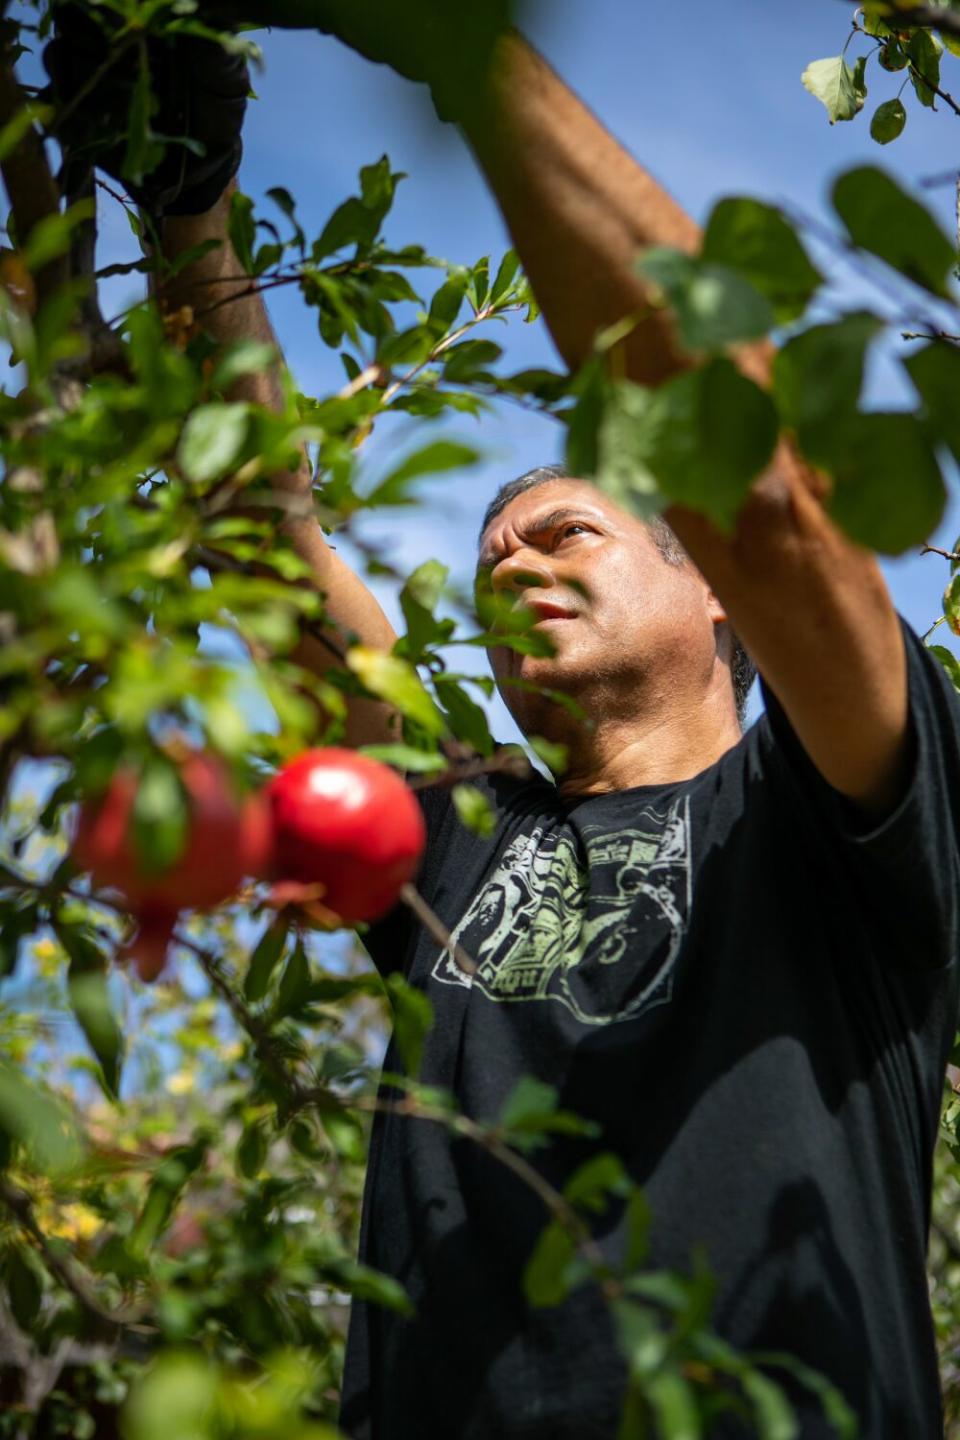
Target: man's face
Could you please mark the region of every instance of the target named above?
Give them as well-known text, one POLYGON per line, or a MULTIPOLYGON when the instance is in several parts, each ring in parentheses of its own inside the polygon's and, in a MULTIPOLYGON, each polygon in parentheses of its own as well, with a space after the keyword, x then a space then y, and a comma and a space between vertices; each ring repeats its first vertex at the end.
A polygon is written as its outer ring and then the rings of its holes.
POLYGON ((546 633, 557 651, 553 659, 521 655, 504 646, 489 650, 491 667, 505 703, 524 733, 557 734, 557 705, 520 690, 512 681, 534 682, 567 692, 592 719, 657 713, 659 707, 695 704, 711 679, 717 656, 716 624, 725 617, 701 576, 690 563, 672 563, 661 554, 648 528, 585 481, 555 479, 517 496, 488 526, 481 543, 478 577, 498 595, 540 613, 534 630, 546 633))

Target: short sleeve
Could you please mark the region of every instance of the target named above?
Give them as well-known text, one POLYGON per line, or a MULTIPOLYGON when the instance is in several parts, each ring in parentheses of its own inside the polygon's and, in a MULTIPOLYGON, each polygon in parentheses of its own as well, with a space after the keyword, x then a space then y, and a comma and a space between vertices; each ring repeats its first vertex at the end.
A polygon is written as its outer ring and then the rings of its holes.
POLYGON ((760 724, 766 728, 772 764, 781 771, 792 803, 835 854, 872 918, 888 952, 922 969, 935 969, 957 959, 960 888, 960 698, 940 665, 908 625, 901 620, 907 658, 912 755, 907 788, 895 810, 881 822, 866 829, 849 800, 829 785, 805 752, 776 696, 760 679, 767 712, 760 724))

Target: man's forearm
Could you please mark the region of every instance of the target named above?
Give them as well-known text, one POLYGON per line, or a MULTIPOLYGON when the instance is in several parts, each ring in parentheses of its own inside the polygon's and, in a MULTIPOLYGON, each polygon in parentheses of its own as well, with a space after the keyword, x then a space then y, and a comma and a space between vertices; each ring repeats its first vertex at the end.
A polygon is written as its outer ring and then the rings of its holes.
MULTIPOLYGON (((215 207, 200 217, 170 217, 164 223, 163 246, 166 257, 172 260, 210 240, 222 242, 165 284, 160 297, 168 311, 190 306, 197 320, 216 342, 226 345, 241 339, 254 339, 276 346, 276 340, 262 299, 244 273, 228 238, 230 208, 235 186, 231 186, 215 207)), ((278 523, 299 556, 309 567, 313 583, 325 596, 326 624, 333 646, 327 646, 314 634, 304 636, 293 656, 304 667, 322 675, 339 660, 354 634, 366 645, 389 650, 397 637, 374 596, 328 545, 312 508, 312 476, 305 453, 298 468, 271 476, 272 489, 302 500, 304 505, 278 523)), ((352 700, 348 708, 347 743, 353 744, 381 742, 394 737, 395 723, 388 710, 376 701, 352 700)), ((285 403, 279 352, 275 363, 235 381, 230 397, 280 411, 285 403)), ((233 508, 242 513, 242 499, 233 508)))
MULTIPOLYGON (((256 289, 256 282, 246 276, 229 240, 228 231, 232 199, 237 187, 233 182, 213 209, 200 216, 168 217, 163 223, 163 248, 166 259, 173 260, 211 240, 219 244, 162 285, 161 298, 169 313, 189 306, 197 322, 216 342, 226 345, 244 339, 258 340, 277 348, 277 342, 263 301, 256 289)), ((278 411, 284 404, 278 349, 277 363, 240 378, 232 388, 232 397, 278 411)), ((276 476, 277 488, 309 494, 311 480, 306 456, 297 470, 276 476)))
MULTIPOLYGON (((677 342, 669 313, 650 309, 650 297, 633 265, 639 252, 651 246, 670 246, 690 253, 698 249, 700 233, 695 223, 655 180, 623 149, 535 51, 516 35, 501 41, 484 98, 464 119, 465 133, 494 191, 558 349, 571 369, 576 369, 590 356, 597 331, 634 315, 644 317, 622 347, 625 373, 640 384, 658 385, 691 363, 677 342)), ((741 363, 755 379, 763 379, 768 369, 768 353, 763 346, 743 351, 741 363)))

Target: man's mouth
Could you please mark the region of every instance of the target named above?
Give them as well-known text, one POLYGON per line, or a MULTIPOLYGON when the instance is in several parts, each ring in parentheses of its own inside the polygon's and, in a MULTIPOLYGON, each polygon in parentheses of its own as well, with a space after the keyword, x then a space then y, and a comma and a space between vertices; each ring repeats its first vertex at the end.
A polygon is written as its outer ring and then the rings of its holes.
POLYGON ((546 621, 561 620, 567 620, 576 618, 576 613, 561 606, 538 600, 526 603, 526 607, 537 616, 536 625, 546 621))

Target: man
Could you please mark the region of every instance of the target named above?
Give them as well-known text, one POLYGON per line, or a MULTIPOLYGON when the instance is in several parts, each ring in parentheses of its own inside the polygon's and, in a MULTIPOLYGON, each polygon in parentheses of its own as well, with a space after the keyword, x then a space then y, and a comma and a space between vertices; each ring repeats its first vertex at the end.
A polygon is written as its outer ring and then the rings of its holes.
MULTIPOLYGON (((525 1073, 559 1088, 563 1107, 591 1119, 650 1197, 650 1268, 686 1270, 700 1251, 718 1278, 716 1325, 739 1348, 795 1353, 841 1387, 871 1440, 923 1440, 941 1433, 935 1349, 924 1272, 931 1166, 944 1068, 957 1010, 958 703, 943 675, 896 616, 875 560, 835 531, 822 506, 823 487, 785 444, 754 490, 731 539, 680 507, 648 528, 579 478, 543 472, 507 490, 491 508, 481 534, 480 571, 494 592, 530 603, 557 647, 552 660, 492 651, 494 674, 521 728, 567 745, 570 763, 559 785, 495 775, 483 783, 497 813, 497 833, 483 840, 462 829, 444 792, 424 792, 430 842, 420 889, 479 967, 471 979, 402 911, 370 930, 367 948, 384 974, 400 968, 436 1007, 420 1079, 453 1090, 467 1115, 489 1120, 525 1073), (737 716, 735 631, 761 670, 767 715, 744 736, 737 716), (545 681, 578 701, 588 725, 514 681, 545 681)), ((599 1293, 586 1285, 555 1309, 530 1308, 519 1276, 545 1219, 541 1204, 493 1160, 431 1125, 383 1114, 374 1125, 361 1258, 401 1279, 417 1308, 412 1320, 357 1304, 348 1348, 342 1426, 356 1440, 431 1440, 440 1437, 606 1440, 616 1434, 625 1375, 599 1293)), ((471 45, 462 44, 460 6, 389 2, 321 0, 301 8, 364 52, 432 85, 440 110, 457 118, 495 191, 564 361, 579 366, 599 328, 646 310, 632 259, 647 245, 697 246, 696 228, 517 35, 470 9, 471 45)), ((331 620, 377 647, 395 639, 378 605, 305 518, 288 525, 328 600, 331 620)), ((617 360, 632 379, 655 386, 688 364, 664 312, 651 312, 623 343, 617 360)), ((163 243, 172 256, 225 233, 226 200, 205 213, 167 219, 163 243)), ((226 245, 188 267, 179 294, 216 297, 234 266, 226 245)), ((260 302, 252 296, 211 314, 216 338, 270 333, 260 302)), ((351 711, 352 744, 391 736, 395 717, 372 702, 351 711)), ((537 1160, 556 1185, 591 1149, 568 1141, 537 1160)), ((615 1261, 624 1245, 622 1218, 613 1211, 599 1222, 596 1242, 615 1261)), ((831 1433, 816 1404, 797 1391, 804 1438, 831 1433)), ((760 382, 768 374, 769 352, 756 345, 736 358, 760 382)), ((266 375, 244 382, 246 397, 270 404, 278 382, 266 375)), ((303 655, 323 670, 331 658, 315 640, 303 655)), ((309 489, 307 470, 284 481, 294 493, 309 489)))

